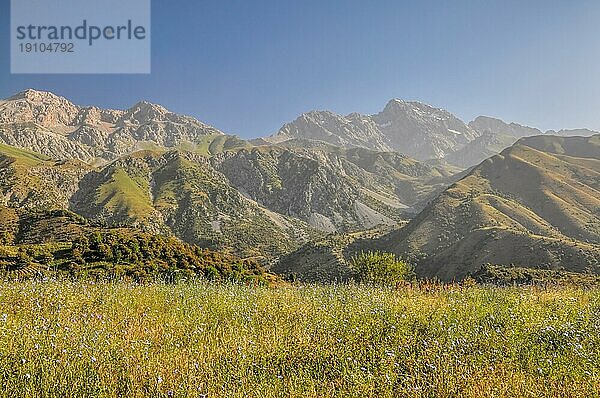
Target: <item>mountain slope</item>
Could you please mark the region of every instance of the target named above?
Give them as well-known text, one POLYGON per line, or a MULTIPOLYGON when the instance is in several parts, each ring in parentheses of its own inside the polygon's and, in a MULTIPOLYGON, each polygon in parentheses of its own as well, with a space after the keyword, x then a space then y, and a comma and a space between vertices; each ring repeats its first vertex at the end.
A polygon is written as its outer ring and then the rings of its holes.
MULTIPOLYGON (((303 114, 292 122, 285 124, 275 135, 254 141, 258 145, 269 143, 281 144, 292 140, 315 140, 344 148, 360 147, 382 152, 396 151, 419 160, 437 160, 465 169, 478 164, 489 157, 499 153, 516 142, 520 138, 545 134, 539 129, 512 123, 507 123, 499 119, 485 116, 480 116, 467 124, 447 111, 418 102, 392 99, 381 112, 371 115, 363 115, 356 113, 344 116, 327 111, 313 111, 303 114)), ((596 132, 584 129, 555 131, 550 130, 546 134, 566 136, 576 135, 591 136, 596 132)))
POLYGON ((499 153, 506 148, 514 144, 519 138, 508 134, 486 132, 458 149, 444 156, 443 160, 449 164, 458 166, 465 169, 478 164, 486 159, 499 153))
POLYGON ((437 193, 447 185, 452 175, 451 170, 429 166, 402 155, 391 152, 377 152, 359 148, 346 149, 311 140, 289 140, 277 146, 263 146, 250 150, 231 151, 212 158, 215 168, 224 174, 235 188, 261 205, 275 212, 303 220, 315 227, 328 232, 345 231, 369 228, 379 225, 392 225, 405 218, 415 205, 437 193))
POLYGON ((374 120, 391 143, 392 148, 397 151, 406 154, 419 160, 434 159, 442 158, 459 146, 467 143, 479 135, 478 133, 452 114, 442 109, 435 108, 426 104, 395 99, 388 102, 383 111, 373 116, 374 120))
POLYGON ((389 234, 376 244, 388 250, 411 257, 418 263, 417 271, 420 276, 441 278, 445 280, 464 277, 486 263, 513 264, 526 267, 560 269, 582 272, 600 273, 600 136, 563 138, 547 136, 524 138, 500 154, 487 160, 445 191, 404 228, 389 234))
POLYGON ((277 134, 267 139, 273 143, 280 143, 290 139, 298 138, 318 140, 342 147, 354 147, 352 146, 364 147, 379 151, 391 151, 392 147, 388 144, 387 139, 382 132, 377 124, 368 116, 362 115, 355 113, 345 116, 338 115, 328 111, 312 111, 302 115, 292 122, 284 125, 277 134))
POLYGON ((234 252, 244 256, 273 256, 290 249, 307 238, 312 229, 299 221, 289 220, 282 216, 271 212, 244 197, 231 186, 226 178, 212 167, 208 158, 189 152, 174 151, 164 152, 143 151, 121 158, 102 169, 87 175, 80 185, 80 189, 71 200, 73 210, 89 219, 94 220, 108 226, 129 226, 154 233, 173 234, 185 241, 205 247, 234 252))
POLYGON ((73 160, 69 161, 55 161, 45 156, 29 151, 0 144, 0 205, 32 209, 53 209, 68 208, 69 197, 77 190, 79 181, 92 168, 81 162, 73 160))
POLYGON ((220 250, 231 250, 242 256, 265 256, 269 258, 288 252, 309 239, 327 232, 348 232, 384 225, 393 226, 411 216, 421 204, 430 199, 453 181, 453 169, 434 167, 393 152, 376 152, 361 148, 344 149, 315 141, 292 140, 280 145, 265 145, 250 149, 228 148, 229 139, 223 135, 225 139, 213 140, 201 150, 169 150, 159 147, 122 156, 103 167, 93 167, 77 160, 58 161, 31 151, 0 144, 0 188, 5 206, 16 209, 50 210, 69 209, 98 225, 108 227, 130 227, 154 234, 174 235, 188 242, 220 250))
POLYGON ((507 123, 499 119, 485 116, 480 116, 469 123, 469 127, 477 131, 481 134, 499 134, 511 136, 517 138, 522 138, 544 134, 538 129, 514 123, 507 123))

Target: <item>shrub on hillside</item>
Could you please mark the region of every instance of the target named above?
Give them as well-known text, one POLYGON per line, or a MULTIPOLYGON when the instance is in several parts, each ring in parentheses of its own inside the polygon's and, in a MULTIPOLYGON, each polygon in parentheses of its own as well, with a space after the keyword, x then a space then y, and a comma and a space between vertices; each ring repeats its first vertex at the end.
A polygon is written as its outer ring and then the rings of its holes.
POLYGON ((210 280, 261 280, 264 272, 261 266, 252 259, 241 259, 230 254, 217 252, 184 243, 174 238, 140 233, 128 233, 124 231, 111 231, 109 232, 95 232, 88 236, 83 236, 73 241, 70 256, 75 263, 89 266, 95 264, 108 271, 120 270, 126 275, 140 280, 156 274, 190 276, 195 275, 202 276, 210 280))
POLYGON ((406 280, 413 276, 413 269, 411 265, 395 256, 391 253, 376 251, 361 252, 351 260, 351 267, 354 273, 355 278, 358 282, 388 285, 393 285, 406 280))
MULTIPOLYGON (((25 268, 32 268, 66 274, 76 278, 105 279, 111 280, 124 278, 139 281, 150 281, 159 278, 169 281, 175 281, 199 277, 214 281, 238 281, 255 284, 266 283, 266 273, 258 262, 253 259, 243 259, 229 253, 218 252, 185 243, 175 238, 134 232, 126 230, 100 230, 78 237, 68 244, 27 245, 7 247, 0 246, 0 271, 16 272, 25 268)), ((8 275, 9 279, 27 277, 32 273, 8 275)))

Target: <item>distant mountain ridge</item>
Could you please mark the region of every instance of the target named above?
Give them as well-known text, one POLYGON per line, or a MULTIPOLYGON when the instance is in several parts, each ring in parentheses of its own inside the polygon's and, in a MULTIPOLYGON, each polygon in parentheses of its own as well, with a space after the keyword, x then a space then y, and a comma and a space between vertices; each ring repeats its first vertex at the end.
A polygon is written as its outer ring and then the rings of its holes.
POLYGON ((172 148, 188 144, 200 145, 224 134, 224 133, 191 117, 178 115, 158 105, 143 101, 126 110, 116 110, 77 106, 66 99, 51 93, 33 90, 26 90, 0 102, 0 140, 6 144, 32 150, 57 159, 77 159, 92 163, 97 160, 105 162, 138 150, 155 146, 172 148))
POLYGON ((380 113, 373 115, 363 115, 355 113, 343 117, 327 111, 313 111, 302 115, 292 122, 284 125, 277 134, 265 139, 270 142, 278 143, 295 138, 304 138, 320 140, 335 145, 346 147, 356 146, 381 151, 396 151, 421 160, 436 158, 442 158, 455 147, 468 142, 478 136, 478 133, 447 111, 435 108, 425 104, 394 99, 393 98, 380 113))
POLYGON ((284 124, 276 134, 265 138, 265 142, 280 143, 294 139, 306 139, 317 140, 343 147, 361 147, 379 151, 395 151, 422 161, 437 160, 465 169, 476 165, 524 137, 545 134, 590 136, 597 133, 587 129, 551 131, 544 133, 538 129, 514 123, 507 123, 494 117, 480 116, 467 124, 447 111, 418 102, 393 99, 385 107, 383 111, 372 115, 365 115, 354 113, 344 116, 327 111, 313 111, 303 114, 292 122, 284 124))
MULTIPOLYGON (((29 149, 56 159, 77 159, 94 164, 104 164, 121 156, 143 149, 168 148, 200 151, 206 154, 215 154, 224 150, 282 143, 294 139, 307 139, 320 141, 345 148, 360 147, 381 152, 398 152, 421 161, 433 160, 466 169, 477 164, 523 137, 542 134, 541 130, 513 123, 509 124, 492 117, 480 116, 467 124, 449 112, 420 102, 391 99, 381 112, 371 115, 355 113, 344 116, 327 111, 311 111, 286 124, 274 135, 249 142, 223 132, 192 117, 175 114, 159 105, 142 100, 127 110, 104 109, 92 106, 79 106, 53 93, 29 89, 0 101, 0 141, 8 145, 29 149)), ((558 135, 594 135, 594 131, 583 129, 547 132, 558 135)))

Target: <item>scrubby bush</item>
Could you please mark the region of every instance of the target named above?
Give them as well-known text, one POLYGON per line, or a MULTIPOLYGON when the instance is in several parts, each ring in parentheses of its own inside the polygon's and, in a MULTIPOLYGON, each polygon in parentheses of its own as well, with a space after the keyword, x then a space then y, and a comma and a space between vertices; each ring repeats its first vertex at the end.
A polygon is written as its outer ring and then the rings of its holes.
POLYGON ((42 264, 46 264, 46 265, 53 261, 54 259, 52 252, 46 247, 45 246, 41 246, 35 254, 34 259, 38 262, 42 264))
POLYGON ((376 251, 370 251, 366 252, 362 252, 354 257, 351 261, 351 267, 354 273, 355 279, 360 282, 387 285, 393 285, 405 280, 410 279, 413 275, 413 269, 411 265, 395 256, 391 253, 376 251))
POLYGON ((210 280, 244 280, 251 279, 262 280, 264 272, 260 265, 253 260, 244 260, 226 253, 221 253, 187 244, 174 238, 138 233, 130 233, 122 231, 96 232, 87 237, 80 237, 73 242, 70 252, 70 258, 80 260, 75 262, 90 265, 94 264, 108 271, 118 268, 124 275, 138 279, 143 279, 147 276, 155 275, 202 276, 210 280))
POLYGON ((34 253, 31 248, 22 247, 18 249, 17 254, 17 264, 21 266, 25 266, 30 264, 34 261, 33 260, 34 253))
POLYGON ((71 243, 43 245, 35 245, 0 247, 0 270, 7 269, 16 272, 11 278, 28 278, 34 273, 20 271, 26 268, 61 273, 74 278, 107 279, 111 280, 124 278, 139 281, 147 281, 159 278, 170 282, 198 277, 214 281, 234 281, 259 284, 267 282, 265 271, 259 263, 253 259, 242 259, 230 253, 218 252, 184 243, 176 238, 132 232, 127 230, 103 230, 75 238, 71 243))

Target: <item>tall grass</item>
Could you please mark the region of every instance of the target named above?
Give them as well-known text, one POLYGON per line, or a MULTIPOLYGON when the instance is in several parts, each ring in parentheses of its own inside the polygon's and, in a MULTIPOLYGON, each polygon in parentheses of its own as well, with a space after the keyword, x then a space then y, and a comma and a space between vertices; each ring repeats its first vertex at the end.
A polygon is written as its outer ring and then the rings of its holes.
POLYGON ((56 397, 157 396, 192 397, 305 397, 426 396, 519 397, 600 396, 600 290, 514 288, 500 289, 476 287, 426 290, 407 288, 396 290, 362 286, 251 287, 199 283, 170 285, 96 284, 77 282, 24 282, 0 284, 0 390, 3 397, 56 397))

